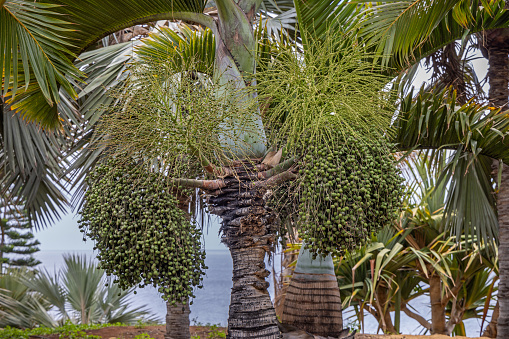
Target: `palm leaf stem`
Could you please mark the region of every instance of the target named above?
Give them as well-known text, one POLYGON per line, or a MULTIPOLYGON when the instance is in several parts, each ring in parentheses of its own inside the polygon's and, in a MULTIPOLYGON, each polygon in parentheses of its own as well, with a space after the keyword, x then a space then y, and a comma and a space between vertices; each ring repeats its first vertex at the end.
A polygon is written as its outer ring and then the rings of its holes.
POLYGON ((219 35, 217 24, 212 17, 201 13, 185 12, 170 12, 166 13, 160 13, 138 18, 125 22, 106 31, 101 34, 94 37, 94 40, 89 41, 88 44, 80 48, 80 53, 87 50, 98 41, 109 35, 118 31, 124 28, 143 24, 150 22, 164 20, 181 20, 187 22, 193 22, 211 29, 215 36, 219 35))

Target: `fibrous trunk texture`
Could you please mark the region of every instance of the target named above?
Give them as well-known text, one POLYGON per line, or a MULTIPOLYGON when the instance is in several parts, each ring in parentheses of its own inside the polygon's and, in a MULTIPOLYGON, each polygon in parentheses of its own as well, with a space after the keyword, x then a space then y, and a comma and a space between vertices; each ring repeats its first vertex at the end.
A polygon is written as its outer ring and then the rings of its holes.
POLYGON ((447 334, 446 323, 446 319, 445 308, 442 303, 441 280, 439 276, 435 274, 436 275, 431 276, 429 280, 430 300, 431 304, 432 326, 432 334, 447 334))
POLYGON ((509 98, 509 28, 497 29, 486 32, 485 43, 488 55, 488 62, 489 66, 487 75, 489 83, 489 100, 490 104, 497 108, 500 107, 504 110, 509 108, 508 102, 509 98))
POLYGON ((267 206, 264 197, 267 192, 266 188, 254 186, 257 181, 251 173, 254 167, 246 162, 233 169, 236 174, 236 179, 224 178, 226 187, 217 191, 211 192, 208 201, 212 213, 222 217, 222 240, 229 248, 233 262, 233 285, 229 310, 228 329, 228 338, 280 338, 280 334, 277 324, 276 314, 267 289, 269 284, 265 279, 270 273, 265 267, 265 255, 273 249, 274 240, 275 216, 267 206))
POLYGON ((186 304, 178 304, 174 306, 167 302, 166 328, 166 332, 165 339, 190 339, 190 324, 189 317, 190 313, 189 302, 184 303, 186 304))
MULTIPOLYGON (((502 339, 509 338, 509 231, 509 169, 505 165, 502 174, 501 186, 497 195, 497 205, 499 228, 499 268, 500 280, 498 292, 499 308, 499 317, 497 321, 497 338, 502 339)), ((484 42, 484 46, 487 51, 489 68, 487 73, 490 88, 489 93, 489 103, 494 107, 499 107, 505 110, 509 108, 508 102, 509 98, 509 28, 489 30, 483 34, 484 42)))
MULTIPOLYGON (((286 294, 292 278, 294 273, 294 266, 290 265, 298 259, 298 252, 296 251, 288 252, 283 250, 282 254, 283 258, 281 264, 282 272, 278 275, 279 280, 274 282, 275 288, 274 304, 277 316, 282 319, 284 304, 285 304, 286 294)), ((292 240, 287 239, 287 243, 292 243, 292 240)))
POLYGON ((502 339, 509 338, 509 166, 505 165, 503 168, 501 184, 497 197, 497 202, 499 229, 499 280, 498 294, 499 306, 499 317, 497 321, 497 338, 502 339))
POLYGON ((282 322, 296 327, 313 334, 328 337, 338 337, 342 332, 343 326, 341 302, 337 280, 334 269, 331 256, 325 258, 317 257, 316 260, 312 260, 310 252, 306 250, 303 243, 299 256, 296 268, 287 290, 283 307, 282 322))

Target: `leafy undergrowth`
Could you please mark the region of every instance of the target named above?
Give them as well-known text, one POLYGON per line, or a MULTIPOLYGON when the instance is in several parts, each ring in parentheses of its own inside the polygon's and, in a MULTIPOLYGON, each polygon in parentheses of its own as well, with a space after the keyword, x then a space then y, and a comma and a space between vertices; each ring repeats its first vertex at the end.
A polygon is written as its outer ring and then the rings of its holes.
MULTIPOLYGON (((22 330, 15 328, 8 328, 0 329, 0 339, 28 339, 37 337, 51 339, 107 339, 111 338, 128 339, 163 339, 166 330, 165 325, 155 325, 152 323, 140 323, 134 325, 116 324, 92 325, 77 325, 69 323, 63 326, 55 328, 46 328, 42 327, 31 329, 22 330)), ((226 337, 225 328, 220 327, 220 325, 206 324, 197 323, 190 327, 192 339, 221 339, 226 337)))
POLYGON ((92 330, 115 326, 127 326, 121 323, 111 324, 78 325, 70 323, 66 323, 65 325, 54 328, 41 327, 30 329, 25 329, 25 330, 7 327, 3 329, 0 329, 0 339, 27 339, 31 336, 42 336, 57 335, 62 338, 73 339, 101 339, 101 337, 96 335, 90 335, 85 332, 87 330, 92 330))

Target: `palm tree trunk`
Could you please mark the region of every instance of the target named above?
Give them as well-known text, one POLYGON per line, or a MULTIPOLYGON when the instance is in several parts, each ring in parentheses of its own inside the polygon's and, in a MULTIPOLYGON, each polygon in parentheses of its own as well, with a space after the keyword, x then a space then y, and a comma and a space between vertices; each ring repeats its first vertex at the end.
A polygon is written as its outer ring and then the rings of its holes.
POLYGON ((342 309, 341 304, 340 293, 331 256, 314 260, 309 250, 305 249, 305 243, 301 248, 294 273, 287 291, 283 309, 282 320, 283 324, 289 324, 313 334, 328 337, 338 337, 341 333, 343 329, 342 309))
MULTIPOLYGON (((504 165, 501 184, 497 197, 497 204, 499 228, 499 264, 500 280, 498 292, 499 310, 500 310, 497 327, 497 338, 501 339, 505 338, 509 338, 509 231, 509 169, 504 165)), ((487 52, 489 67, 488 74, 489 88, 489 101, 491 106, 496 107, 501 107, 503 110, 508 108, 509 92, 509 28, 488 31, 484 33, 485 42, 484 46, 487 52)))
POLYGON ((431 310, 432 320, 432 334, 447 334, 446 323, 446 319, 445 308, 442 303, 441 284, 441 280, 438 275, 434 274, 429 278, 431 310))
POLYGON ((509 254, 509 172, 507 164, 503 170, 501 184, 497 197, 497 202, 499 229, 499 278, 500 280, 498 289, 499 311, 499 316, 497 322, 497 338, 501 339, 509 338, 509 254))
POLYGON ((265 205, 264 199, 267 189, 262 187, 256 187, 254 183, 259 183, 248 170, 254 167, 247 162, 234 168, 236 178, 228 178, 224 179, 226 187, 210 193, 209 203, 212 213, 222 217, 222 240, 229 248, 233 262, 233 285, 229 312, 228 327, 228 338, 279 338, 280 334, 277 324, 276 314, 267 289, 269 284, 265 279, 270 273, 265 267, 265 254, 273 250, 274 240, 275 216, 265 205))
POLYGON ((190 313, 189 302, 184 303, 186 304, 181 304, 174 306, 167 302, 166 328, 165 339, 189 339, 191 335, 190 334, 190 324, 189 317, 190 313))
MULTIPOLYGON (((275 282, 274 304, 277 315, 279 319, 282 319, 283 312, 287 291, 294 273, 295 268, 291 264, 297 260, 298 260, 298 252, 296 251, 289 252, 283 251, 282 255, 283 257, 281 265, 282 270, 279 276, 279 281, 275 282)), ((288 243, 296 242, 296 240, 287 239, 288 243)))
POLYGON ((504 110, 509 108, 508 102, 509 98, 509 28, 492 30, 485 33, 486 37, 485 47, 487 51, 489 68, 487 76, 489 83, 489 103, 494 107, 499 107, 504 110))

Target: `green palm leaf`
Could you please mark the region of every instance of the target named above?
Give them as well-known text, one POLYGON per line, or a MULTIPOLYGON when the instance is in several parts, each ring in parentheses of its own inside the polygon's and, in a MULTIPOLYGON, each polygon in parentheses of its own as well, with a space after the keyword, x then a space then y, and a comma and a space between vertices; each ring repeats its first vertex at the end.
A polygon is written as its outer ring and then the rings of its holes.
POLYGON ((59 124, 56 105, 60 101, 59 88, 62 87, 70 96, 75 96, 74 89, 65 77, 69 76, 77 79, 80 73, 70 62, 72 45, 70 38, 66 35, 72 32, 71 23, 62 19, 55 10, 58 6, 51 4, 22 0, 9 0, 0 7, 0 63, 4 77, 1 87, 3 97, 10 97, 13 108, 20 112, 29 120, 36 120, 46 126, 53 127, 59 124))
POLYGON ((456 93, 447 89, 436 92, 426 92, 422 88, 419 94, 414 100, 412 91, 402 99, 398 116, 393 127, 397 130, 394 139, 400 150, 421 149, 460 149, 471 152, 475 156, 481 154, 496 159, 502 159, 506 164, 509 159, 509 138, 505 138, 509 133, 509 120, 506 113, 491 109, 487 106, 477 104, 471 101, 461 106, 456 105, 456 93))
POLYGON ((197 67, 196 71, 202 73, 210 73, 214 64, 215 56, 215 40, 211 30, 206 28, 204 31, 193 31, 188 26, 182 25, 179 29, 178 33, 171 29, 166 27, 159 27, 157 33, 150 34, 149 38, 143 40, 143 44, 136 48, 136 57, 142 62, 148 63, 153 62, 161 63, 161 61, 171 59, 175 64, 187 69, 191 64, 195 67, 197 67))
POLYGON ((362 0, 358 3, 368 3, 363 12, 365 19, 360 24, 360 34, 370 41, 378 44, 377 50, 381 57, 382 65, 399 68, 405 68, 440 48, 467 35, 485 30, 509 26, 509 11, 504 9, 505 2, 501 0, 493 1, 483 1, 481 7, 479 2, 469 2, 454 0, 442 0, 438 1, 424 0, 389 1, 382 3, 375 3, 362 0))
POLYGON ((40 127, 35 123, 23 121, 22 117, 11 110, 9 105, 0 103, 1 116, 0 134, 1 132, 0 166, 2 174, 1 186, 3 191, 9 190, 18 199, 17 203, 23 204, 35 222, 36 226, 47 224, 57 218, 60 212, 64 211, 67 204, 64 173, 66 165, 64 151, 70 141, 63 132, 41 131, 40 127))
POLYGON ((113 0, 84 0, 77 2, 73 0, 46 0, 45 2, 61 5, 58 9, 65 19, 75 24, 76 30, 67 35, 76 42, 71 50, 78 55, 103 37, 127 27, 159 20, 183 20, 201 23, 205 21, 212 24, 212 18, 202 14, 205 7, 206 1, 202 0, 148 0, 144 1, 134 0, 117 1, 113 0))
POLYGON ((94 45, 96 41, 109 34, 125 27, 162 19, 181 19, 200 23, 206 25, 215 26, 212 18, 202 14, 205 4, 204 0, 185 1, 181 0, 169 1, 152 0, 141 3, 135 0, 121 1, 110 0, 106 1, 89 0, 77 2, 70 0, 53 0, 34 3, 26 0, 7 0, 0 9, 0 52, 0 62, 5 79, 2 84, 3 95, 13 96, 11 104, 15 110, 47 127, 54 127, 60 124, 56 105, 60 100, 59 92, 61 88, 74 98, 75 91, 66 77, 77 80, 81 73, 71 64, 75 57, 94 45), (17 90, 24 85, 22 93, 17 90))
POLYGON ((327 1, 315 0, 298 0, 294 2, 298 20, 299 29, 316 38, 320 38, 332 31, 346 33, 353 29, 358 19, 358 14, 360 13, 361 7, 356 4, 340 0, 327 1))
POLYGON ((396 131, 394 140, 401 150, 424 149, 433 149, 431 162, 440 153, 436 150, 455 150, 440 177, 438 184, 447 184, 449 190, 445 206, 446 226, 459 237, 464 234, 473 235, 477 241, 497 240, 498 229, 491 177, 491 159, 500 159, 504 162, 509 161, 509 120, 506 113, 470 102, 461 106, 456 106, 455 92, 447 89, 437 92, 421 92, 414 100, 412 93, 402 100, 400 113, 395 122, 396 131))

